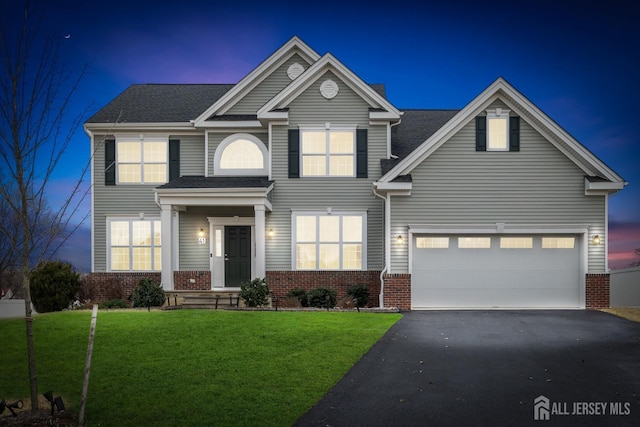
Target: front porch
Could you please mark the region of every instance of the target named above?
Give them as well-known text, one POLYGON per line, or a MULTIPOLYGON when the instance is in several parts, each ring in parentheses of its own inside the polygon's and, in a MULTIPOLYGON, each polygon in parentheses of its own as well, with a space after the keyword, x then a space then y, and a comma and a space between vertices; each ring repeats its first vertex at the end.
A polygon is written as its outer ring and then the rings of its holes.
POLYGON ((161 210, 162 267, 160 281, 166 292, 197 286, 198 290, 223 291, 239 287, 241 283, 257 277, 266 277, 266 212, 272 210, 269 194, 273 188, 273 182, 264 177, 192 177, 186 176, 156 188, 156 201, 161 210), (190 277, 184 270, 197 270, 196 277, 190 277))

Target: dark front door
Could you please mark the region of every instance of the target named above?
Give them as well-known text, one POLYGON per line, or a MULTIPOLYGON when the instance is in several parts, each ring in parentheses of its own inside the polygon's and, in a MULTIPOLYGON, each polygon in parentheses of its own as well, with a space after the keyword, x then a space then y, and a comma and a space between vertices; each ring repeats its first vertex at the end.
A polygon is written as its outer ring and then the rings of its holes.
POLYGON ((250 281, 251 277, 251 226, 225 226, 225 287, 239 287, 241 283, 250 281))

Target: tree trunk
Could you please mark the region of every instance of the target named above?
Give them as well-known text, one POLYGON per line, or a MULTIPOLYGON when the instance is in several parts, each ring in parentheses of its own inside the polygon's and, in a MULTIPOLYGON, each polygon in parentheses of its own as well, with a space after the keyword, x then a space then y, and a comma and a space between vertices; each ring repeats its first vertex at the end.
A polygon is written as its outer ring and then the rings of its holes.
POLYGON ((22 278, 25 300, 25 314, 27 341, 28 357, 28 363, 30 390, 31 406, 31 411, 34 415, 38 412, 39 408, 37 390, 37 378, 36 371, 35 350, 33 336, 33 323, 31 303, 30 282, 29 269, 22 267, 22 278))

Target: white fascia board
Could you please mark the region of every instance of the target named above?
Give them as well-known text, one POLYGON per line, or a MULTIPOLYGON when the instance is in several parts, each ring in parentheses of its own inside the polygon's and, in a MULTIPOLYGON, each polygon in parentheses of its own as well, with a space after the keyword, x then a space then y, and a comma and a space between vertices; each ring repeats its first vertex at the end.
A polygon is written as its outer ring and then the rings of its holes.
POLYGON ((278 94, 258 110, 258 117, 262 118, 264 114, 271 112, 275 109, 284 108, 303 91, 320 78, 321 74, 329 70, 333 71, 342 81, 359 95, 372 107, 378 107, 387 110, 393 120, 398 120, 401 115, 400 111, 391 104, 329 53, 327 53, 310 67, 278 94))
POLYGON ((244 121, 205 121, 201 122, 196 126, 204 128, 262 128, 262 123, 258 120, 248 120, 244 121))
POLYGON ((614 193, 624 188, 628 184, 625 182, 591 182, 585 176, 585 195, 600 195, 610 193, 614 193))
POLYGON ((296 48, 304 59, 312 63, 319 59, 320 55, 312 49, 296 36, 294 36, 286 43, 254 69, 241 80, 232 88, 193 121, 198 125, 215 113, 224 108, 229 109, 232 104, 230 104, 232 100, 240 95, 246 90, 255 85, 265 79, 259 77, 268 75, 268 71, 282 63, 292 56, 296 48))
POLYGON ((385 192, 392 192, 395 196, 397 191, 404 192, 409 192, 409 195, 412 188, 412 182, 374 182, 374 187, 378 190, 385 192))
POLYGON ((289 119, 289 115, 288 111, 268 111, 262 114, 258 114, 258 116, 260 120, 274 121, 288 121, 289 119))
POLYGON ((385 111, 384 112, 376 111, 372 111, 369 113, 369 117, 370 121, 380 121, 387 122, 395 120, 398 120, 398 116, 394 113, 385 111))
POLYGON ((233 188, 213 189, 209 188, 187 189, 157 189, 156 192, 159 198, 159 204, 165 204, 183 206, 227 206, 238 205, 245 206, 264 205, 268 210, 272 210, 272 206, 270 201, 266 197, 273 187, 273 185, 267 188, 233 188))
POLYGON ((134 123, 126 122, 124 123, 86 123, 84 128, 94 131, 121 131, 147 129, 151 129, 161 131, 170 130, 177 130, 182 131, 186 129, 194 129, 193 124, 188 122, 140 122, 134 123))

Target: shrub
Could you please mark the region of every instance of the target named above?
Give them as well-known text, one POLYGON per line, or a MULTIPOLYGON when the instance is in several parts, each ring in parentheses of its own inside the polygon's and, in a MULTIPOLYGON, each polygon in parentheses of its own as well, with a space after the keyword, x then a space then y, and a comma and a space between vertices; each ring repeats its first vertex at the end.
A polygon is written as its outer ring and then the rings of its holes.
POLYGON ((150 278, 144 278, 140 280, 133 293, 133 307, 140 307, 163 306, 165 299, 165 294, 161 285, 150 278))
POLYGON ((363 307, 367 304, 369 297, 369 291, 367 285, 357 284, 349 287, 347 291, 347 295, 356 300, 356 307, 363 307))
POLYGON ((336 306, 337 291, 319 287, 309 291, 308 296, 309 304, 311 307, 328 308, 332 308, 336 306))
POLYGON ((99 303, 99 308, 104 309, 128 308, 129 307, 127 303, 124 300, 120 299, 116 299, 112 300, 106 301, 100 304, 99 303))
POLYGON ((289 290, 286 295, 287 298, 296 299, 301 307, 308 307, 309 305, 308 296, 306 290, 299 288, 295 288, 290 290, 289 290))
POLYGON ((58 261, 47 261, 39 264, 32 272, 30 278, 30 286, 32 302, 36 311, 42 313, 56 311, 60 311, 69 307, 72 302, 76 299, 76 295, 80 289, 80 275, 75 272, 69 263, 58 261))
POLYGON ((250 282, 243 282, 241 285, 241 290, 239 295, 248 307, 258 307, 267 306, 269 303, 269 297, 270 291, 266 279, 255 278, 250 282))

